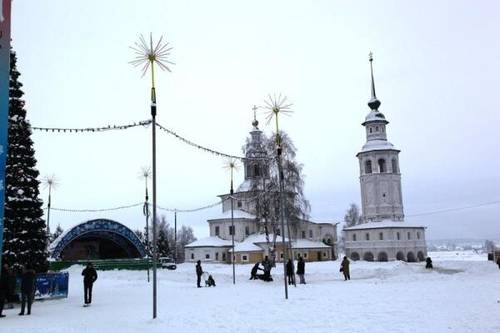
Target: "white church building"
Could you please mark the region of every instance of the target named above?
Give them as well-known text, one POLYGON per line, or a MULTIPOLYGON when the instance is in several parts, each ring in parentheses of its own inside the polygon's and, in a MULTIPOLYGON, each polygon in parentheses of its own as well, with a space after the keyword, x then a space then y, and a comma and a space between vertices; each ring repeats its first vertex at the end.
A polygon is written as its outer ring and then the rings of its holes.
MULTIPOLYGON (((244 167, 244 181, 235 191, 233 197, 233 213, 234 231, 231 222, 231 203, 230 194, 224 194, 219 196, 223 202, 221 215, 208 218, 209 237, 200 239, 185 246, 185 260, 192 262, 199 260, 207 262, 218 262, 231 263, 232 237, 234 235, 235 245, 234 250, 236 263, 254 263, 262 261, 265 257, 270 255, 270 247, 274 245, 273 239, 274 235, 269 223, 265 220, 259 212, 257 197, 263 193, 264 183, 269 180, 269 165, 261 131, 258 127, 258 121, 254 119, 252 126, 249 149, 245 152, 244 167)), ((291 231, 291 246, 294 258, 301 256, 307 261, 314 261, 331 260, 336 258, 336 243, 337 237, 336 224, 330 223, 321 223, 304 220, 300 220, 295 231, 291 231)), ((276 240, 276 261, 282 261, 284 248, 281 235, 276 240)), ((275 231, 278 236, 284 233, 286 237, 285 242, 289 244, 287 230, 283 231, 278 222, 275 231)))
POLYGON ((371 80, 371 92, 372 96, 368 104, 371 110, 362 124, 365 128, 366 134, 366 142, 357 156, 359 160, 362 209, 361 223, 344 229, 346 255, 353 260, 379 261, 400 260, 411 262, 424 260, 427 256, 425 236, 425 227, 406 223, 404 219, 400 169, 399 164, 399 151, 387 139, 386 127, 388 123, 384 115, 378 109, 381 103, 376 97, 372 63, 373 59, 370 54, 371 80))

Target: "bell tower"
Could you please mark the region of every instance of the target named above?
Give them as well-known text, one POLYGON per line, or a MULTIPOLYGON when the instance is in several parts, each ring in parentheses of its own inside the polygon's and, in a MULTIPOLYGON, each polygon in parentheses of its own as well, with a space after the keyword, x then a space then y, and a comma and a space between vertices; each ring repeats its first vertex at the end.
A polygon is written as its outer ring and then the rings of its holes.
POLYGON ((373 71, 373 56, 371 52, 369 58, 371 74, 371 98, 368 103, 370 111, 362 124, 365 128, 366 134, 366 142, 357 156, 359 160, 362 207, 362 217, 365 222, 375 222, 389 219, 393 221, 403 221, 404 217, 401 184, 401 176, 399 166, 399 154, 400 150, 396 149, 387 139, 387 135, 386 128, 389 123, 383 114, 378 110, 381 104, 376 95, 373 71))
POLYGON ((252 129, 250 132, 250 139, 248 148, 245 153, 244 168, 244 173, 245 181, 250 180, 258 180, 264 178, 269 178, 269 170, 268 161, 266 158, 267 156, 262 137, 262 131, 258 127, 259 123, 256 117, 256 113, 257 107, 255 106, 253 107, 254 115, 254 119, 252 123, 252 129))

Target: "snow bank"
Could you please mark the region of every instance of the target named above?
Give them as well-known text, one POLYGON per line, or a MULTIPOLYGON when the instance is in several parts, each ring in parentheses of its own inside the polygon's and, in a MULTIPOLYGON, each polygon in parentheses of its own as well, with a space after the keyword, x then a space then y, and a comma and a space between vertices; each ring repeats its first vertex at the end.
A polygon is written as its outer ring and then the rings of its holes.
POLYGON ((93 306, 83 309, 81 266, 70 267, 70 295, 68 299, 34 303, 31 317, 17 317, 18 309, 6 311, 7 317, 0 319, 1 331, 13 333, 24 332, 50 333, 113 332, 159 332, 285 332, 289 331, 322 332, 500 332, 500 319, 497 314, 500 309, 500 271, 496 265, 475 254, 429 253, 433 258, 435 270, 426 270, 423 263, 388 262, 384 263, 351 262, 352 281, 344 282, 339 271, 340 261, 306 263, 306 284, 289 288, 289 299, 285 302, 281 263, 272 272, 275 282, 248 281, 252 265, 236 265, 236 285, 232 285, 232 266, 223 264, 203 264, 203 269, 213 275, 217 284, 216 288, 196 288, 195 264, 181 264, 176 271, 162 270, 158 271, 158 320, 151 320, 152 289, 145 271, 101 271, 94 287, 93 306))

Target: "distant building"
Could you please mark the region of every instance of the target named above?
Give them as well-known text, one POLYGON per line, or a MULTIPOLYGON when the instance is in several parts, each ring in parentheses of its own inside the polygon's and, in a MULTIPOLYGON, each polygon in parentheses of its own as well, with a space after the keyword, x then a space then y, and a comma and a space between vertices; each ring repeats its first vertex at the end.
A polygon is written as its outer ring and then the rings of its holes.
MULTIPOLYGON (((270 178, 267 159, 257 159, 267 156, 263 145, 262 132, 258 127, 258 121, 254 118, 250 141, 250 148, 246 153, 247 158, 244 162, 244 181, 236 190, 233 196, 233 208, 234 231, 231 227, 231 205, 230 194, 219 195, 223 202, 221 215, 208 219, 210 237, 200 239, 185 246, 185 255, 186 261, 195 261, 199 260, 230 263, 232 250, 231 236, 234 232, 235 246, 235 263, 254 263, 263 260, 265 256, 270 255, 269 247, 274 246, 272 230, 268 230, 266 235, 266 221, 259 212, 257 197, 262 194, 265 187, 264 183, 270 178)), ((311 221, 303 220, 298 223, 296 232, 292 232, 292 248, 295 259, 300 255, 307 261, 331 260, 336 258, 335 246, 337 237, 336 232, 336 225, 331 223, 316 223, 311 221)), ((283 251, 282 236, 276 238, 276 258, 279 262, 283 257, 283 251)), ((278 227, 275 232, 279 235, 283 232, 278 227)), ((288 236, 285 231, 286 240, 288 244, 288 236)))
POLYGON ((362 220, 360 224, 342 229, 345 233, 345 240, 346 255, 354 260, 380 261, 399 260, 412 262, 425 260, 427 253, 425 235, 425 227, 406 223, 404 218, 401 183, 401 175, 399 165, 399 151, 387 139, 386 126, 388 122, 385 117, 378 109, 381 103, 376 97, 372 63, 373 59, 370 55, 371 77, 371 89, 372 97, 368 104, 371 110, 362 124, 365 128, 367 140, 365 144, 357 155, 359 161, 362 207, 362 220))

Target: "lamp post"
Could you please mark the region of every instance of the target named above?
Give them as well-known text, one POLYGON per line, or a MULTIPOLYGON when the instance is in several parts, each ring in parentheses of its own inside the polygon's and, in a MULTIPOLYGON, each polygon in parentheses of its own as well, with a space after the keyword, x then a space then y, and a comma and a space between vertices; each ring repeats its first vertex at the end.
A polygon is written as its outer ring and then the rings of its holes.
POLYGON ((151 71, 151 102, 150 106, 152 130, 152 182, 153 212, 152 221, 153 243, 152 245, 153 249, 152 253, 153 257, 152 263, 153 277, 153 319, 157 318, 157 262, 158 258, 157 251, 157 235, 156 231, 157 227, 157 185, 156 154, 156 120, 157 110, 155 84, 155 76, 154 65, 156 64, 160 69, 170 71, 170 69, 166 64, 174 64, 167 59, 172 49, 168 42, 162 43, 163 38, 162 36, 154 46, 153 41, 152 34, 150 34, 149 44, 145 39, 144 36, 140 36, 139 41, 134 44, 131 48, 135 51, 135 59, 129 62, 136 67, 140 65, 144 77, 149 68, 151 71))
POLYGON ((231 249, 232 253, 231 254, 232 270, 233 280, 233 284, 235 284, 235 258, 234 247, 235 249, 234 240, 235 233, 234 220, 234 200, 233 196, 234 192, 233 183, 233 172, 238 168, 236 160, 232 159, 229 159, 226 164, 225 168, 230 170, 230 194, 231 216, 231 237, 232 245, 231 249))
POLYGON ((46 230, 47 236, 47 240, 49 246, 50 243, 50 239, 51 235, 50 230, 50 221, 51 201, 51 194, 52 188, 56 188, 58 184, 57 180, 54 174, 47 176, 43 179, 43 182, 46 188, 48 188, 48 192, 47 213, 47 232, 46 230))
MULTIPOLYGON (((280 94, 277 98, 276 94, 275 96, 268 95, 268 100, 265 101, 266 106, 264 107, 269 111, 267 118, 269 123, 273 117, 275 118, 276 136, 276 160, 278 168, 279 195, 280 209, 280 217, 282 238, 283 254, 284 282, 285 292, 285 299, 288 299, 288 289, 286 269, 288 258, 288 249, 286 249, 285 226, 284 180, 282 161, 282 147, 281 136, 279 130, 279 113, 286 114, 291 113, 290 107, 292 104, 287 102, 287 97, 280 94)), ((290 234, 288 236, 290 239, 290 234)))

